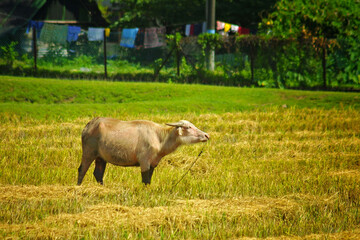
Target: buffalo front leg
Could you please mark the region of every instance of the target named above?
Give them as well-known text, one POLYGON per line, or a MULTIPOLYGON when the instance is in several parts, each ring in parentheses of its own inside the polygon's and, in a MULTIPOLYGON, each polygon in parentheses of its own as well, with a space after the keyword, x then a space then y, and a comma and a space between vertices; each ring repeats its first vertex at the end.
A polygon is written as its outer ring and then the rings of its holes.
POLYGON ((106 163, 102 158, 98 157, 95 161, 95 168, 93 174, 95 177, 98 183, 103 184, 103 180, 104 172, 106 167, 106 163))
POLYGON ((142 182, 146 185, 150 184, 151 182, 152 174, 153 176, 154 167, 150 166, 149 170, 142 172, 141 171, 142 178, 142 182))

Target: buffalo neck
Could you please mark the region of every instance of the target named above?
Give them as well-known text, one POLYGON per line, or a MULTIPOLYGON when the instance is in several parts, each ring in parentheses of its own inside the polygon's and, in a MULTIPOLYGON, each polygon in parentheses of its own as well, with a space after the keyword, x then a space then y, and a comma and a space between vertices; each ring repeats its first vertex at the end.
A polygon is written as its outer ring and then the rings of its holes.
POLYGON ((162 130, 165 132, 163 132, 161 140, 161 149, 160 153, 163 157, 164 156, 176 150, 181 144, 180 140, 179 139, 178 131, 177 131, 176 127, 167 127, 162 130))

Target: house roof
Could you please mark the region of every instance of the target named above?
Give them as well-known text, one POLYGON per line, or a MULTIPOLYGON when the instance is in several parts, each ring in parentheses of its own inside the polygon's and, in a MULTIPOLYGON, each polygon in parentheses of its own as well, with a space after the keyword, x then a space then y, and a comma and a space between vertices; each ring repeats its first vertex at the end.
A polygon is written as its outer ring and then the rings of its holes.
POLYGON ((109 25, 104 18, 103 18, 96 2, 91 0, 12 0, 0 0, 0 36, 4 34, 16 32, 15 31, 19 28, 26 26, 30 20, 68 24, 75 24, 84 27, 92 26, 97 27, 104 27, 109 25))

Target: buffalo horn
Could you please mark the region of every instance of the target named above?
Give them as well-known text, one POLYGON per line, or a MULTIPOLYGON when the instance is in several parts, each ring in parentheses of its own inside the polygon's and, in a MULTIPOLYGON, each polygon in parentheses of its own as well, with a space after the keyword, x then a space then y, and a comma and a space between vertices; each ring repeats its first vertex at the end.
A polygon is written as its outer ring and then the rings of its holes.
POLYGON ((171 123, 166 123, 166 125, 176 127, 183 127, 185 125, 184 122, 179 121, 181 122, 171 123))

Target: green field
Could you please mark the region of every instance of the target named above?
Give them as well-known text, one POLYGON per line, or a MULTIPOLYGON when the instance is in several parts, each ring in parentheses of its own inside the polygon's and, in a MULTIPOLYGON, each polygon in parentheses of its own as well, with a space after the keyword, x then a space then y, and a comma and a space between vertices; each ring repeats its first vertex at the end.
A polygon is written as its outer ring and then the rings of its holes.
POLYGON ((292 91, 288 90, 224 87, 151 83, 136 83, 20 78, 1 76, 0 81, 0 157, 0 238, 19 239, 47 238, 72 239, 215 239, 252 238, 288 239, 360 239, 360 93, 292 91), (174 153, 165 157, 156 169, 150 186, 141 185, 140 168, 123 168, 108 164, 104 179, 104 186, 98 185, 92 174, 94 166, 89 169, 81 186, 76 186, 77 172, 81 156, 81 131, 88 121, 94 116, 107 116, 125 120, 145 119, 163 123, 186 119, 211 135, 209 143, 181 147, 174 153), (174 185, 187 170, 202 148, 203 153, 194 166, 181 182, 172 190, 174 185))

